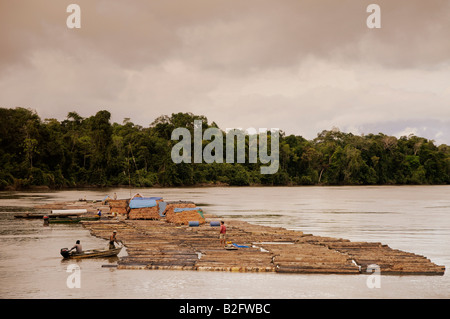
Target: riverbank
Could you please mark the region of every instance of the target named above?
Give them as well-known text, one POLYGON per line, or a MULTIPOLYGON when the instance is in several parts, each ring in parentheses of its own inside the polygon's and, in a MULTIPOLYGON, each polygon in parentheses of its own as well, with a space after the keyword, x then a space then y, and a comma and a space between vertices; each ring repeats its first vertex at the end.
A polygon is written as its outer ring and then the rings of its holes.
MULTIPOLYGON (((299 188, 308 187, 385 187, 413 187, 434 186, 438 187, 443 186, 449 186, 449 184, 394 184, 396 183, 388 184, 366 184, 362 185, 358 184, 324 184, 326 183, 304 185, 300 184, 275 185, 259 183, 254 183, 247 185, 231 185, 227 183, 218 182, 214 183, 199 183, 191 185, 176 186, 175 187, 180 189, 203 188, 210 188, 233 187, 246 188, 259 187, 263 188, 280 187, 278 188, 289 187, 299 188)), ((58 191, 85 190, 104 190, 116 188, 129 189, 135 191, 149 189, 171 189, 175 186, 167 186, 157 184, 150 187, 145 186, 125 185, 87 185, 65 186, 51 187, 43 185, 44 186, 37 186, 17 187, 9 185, 0 189, 0 191, 9 192, 16 192, 20 191, 27 192, 34 192, 43 191, 41 192, 58 191)))

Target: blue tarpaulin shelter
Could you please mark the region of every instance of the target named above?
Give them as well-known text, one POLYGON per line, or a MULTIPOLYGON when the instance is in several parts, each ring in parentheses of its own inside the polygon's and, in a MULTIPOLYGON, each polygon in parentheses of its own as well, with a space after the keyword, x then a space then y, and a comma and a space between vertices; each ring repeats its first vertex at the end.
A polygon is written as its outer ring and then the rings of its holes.
POLYGON ((138 208, 142 208, 153 207, 157 205, 157 204, 156 200, 152 199, 131 199, 129 203, 129 207, 132 209, 138 208))

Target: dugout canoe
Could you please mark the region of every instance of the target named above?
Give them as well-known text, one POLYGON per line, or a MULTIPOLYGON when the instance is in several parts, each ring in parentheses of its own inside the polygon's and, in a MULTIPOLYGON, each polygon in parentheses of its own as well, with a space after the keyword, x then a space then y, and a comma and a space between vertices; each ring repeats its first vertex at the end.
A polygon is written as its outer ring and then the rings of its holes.
POLYGON ((81 253, 71 252, 70 253, 68 248, 62 248, 60 252, 61 255, 66 259, 74 259, 95 258, 114 257, 118 255, 123 247, 118 247, 114 249, 100 249, 86 250, 81 253))
POLYGON ((51 223, 78 223, 81 221, 96 221, 101 219, 97 216, 91 216, 89 217, 78 217, 72 218, 68 217, 66 218, 62 218, 58 217, 48 218, 48 222, 51 223))
POLYGON ((38 213, 21 213, 19 214, 15 214, 14 216, 15 218, 30 219, 41 219, 48 214, 38 213))
POLYGON ((47 216, 50 218, 60 218, 77 217, 82 216, 88 213, 86 209, 74 209, 72 210, 53 210, 49 213, 31 213, 29 212, 17 214, 14 215, 15 218, 32 219, 41 219, 47 216))

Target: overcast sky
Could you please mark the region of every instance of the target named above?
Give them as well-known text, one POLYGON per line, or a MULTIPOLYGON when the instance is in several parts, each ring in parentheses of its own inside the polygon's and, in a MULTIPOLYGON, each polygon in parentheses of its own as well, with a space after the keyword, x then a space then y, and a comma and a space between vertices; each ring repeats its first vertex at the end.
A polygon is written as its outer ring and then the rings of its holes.
POLYGON ((337 127, 342 131, 358 134, 383 133, 397 136, 413 134, 433 139, 438 143, 450 144, 450 0, 370 0, 197 0, 163 1, 141 0, 123 1, 101 0, 0 0, 0 107, 26 107, 36 110, 42 118, 65 119, 68 112, 75 111, 85 118, 103 109, 111 111, 113 121, 121 123, 125 117, 137 124, 147 126, 160 115, 183 111, 203 115, 223 128, 277 128, 312 140, 321 130, 337 127), (66 8, 71 2, 81 6, 81 29, 68 29, 66 8), (366 8, 372 2, 381 7, 381 29, 368 29, 366 8))

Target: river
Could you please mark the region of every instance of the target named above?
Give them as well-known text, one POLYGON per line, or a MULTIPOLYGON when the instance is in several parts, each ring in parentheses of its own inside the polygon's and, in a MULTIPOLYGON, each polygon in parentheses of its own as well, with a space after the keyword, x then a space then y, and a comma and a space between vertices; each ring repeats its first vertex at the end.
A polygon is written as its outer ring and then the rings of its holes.
POLYGON ((226 187, 129 189, 125 188, 48 191, 0 192, 0 298, 6 299, 13 298, 113 298, 164 298, 190 299, 209 298, 291 299, 304 298, 450 298, 450 246, 450 186, 356 186, 352 187, 226 187), (55 224, 44 227, 41 220, 29 220, 15 219, 13 214, 31 210, 34 205, 64 200, 76 200, 84 197, 88 200, 99 200, 116 192, 121 199, 137 192, 145 196, 160 196, 167 200, 192 200, 206 212, 223 216, 225 220, 236 218, 253 223, 283 227, 317 235, 349 239, 355 241, 383 242, 391 247, 426 256, 434 263, 447 266, 445 276, 381 276, 378 288, 367 284, 369 275, 307 275, 297 274, 135 270, 120 270, 104 266, 116 264, 116 259, 63 261, 59 253, 61 247, 71 247, 78 238, 85 249, 107 247, 106 241, 92 236, 81 225, 55 224), (79 287, 70 288, 66 281, 72 274, 69 266, 75 263, 79 270, 79 287))

